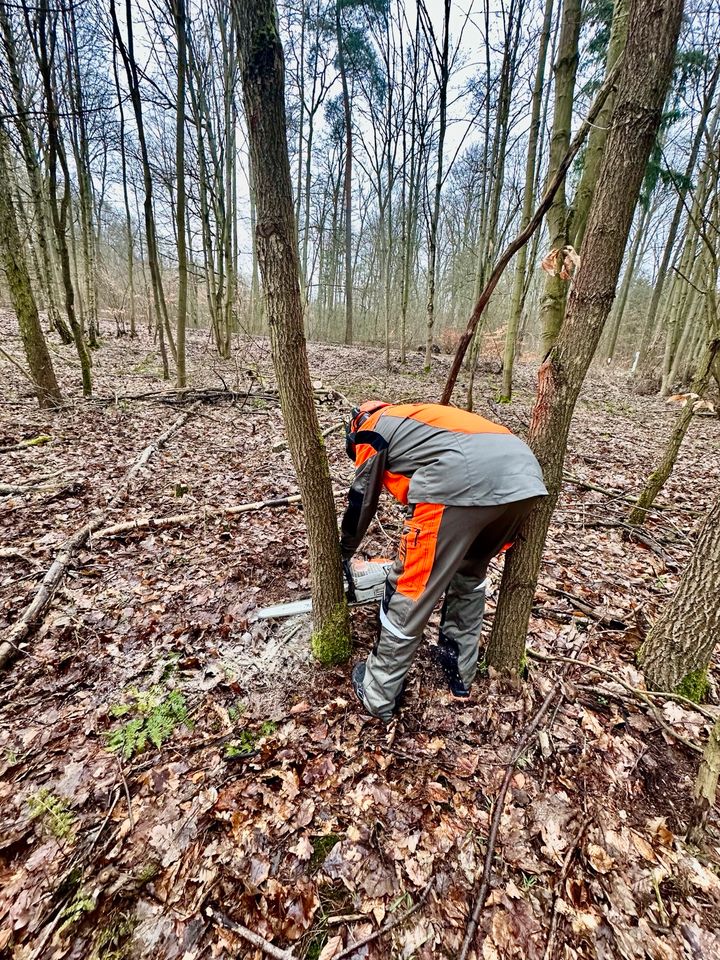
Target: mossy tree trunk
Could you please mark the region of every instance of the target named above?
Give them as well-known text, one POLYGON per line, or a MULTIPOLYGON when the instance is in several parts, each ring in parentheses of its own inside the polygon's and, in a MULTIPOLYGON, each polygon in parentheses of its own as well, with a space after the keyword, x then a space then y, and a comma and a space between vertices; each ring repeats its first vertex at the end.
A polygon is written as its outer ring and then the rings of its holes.
MULTIPOLYGON (((555 99, 548 172, 548 183, 552 179, 569 147, 571 134, 573 101, 578 60, 578 48, 581 20, 581 0, 564 0, 560 35, 556 62, 554 67, 555 83, 555 99)), ((541 351, 543 357, 550 350, 558 336, 564 314, 567 283, 559 277, 559 264, 556 273, 546 277, 540 310, 542 332, 541 351)), ((562 249, 568 242, 568 208, 564 181, 556 194, 546 218, 547 222, 550 248, 562 249)))
POLYGON ((528 439, 542 466, 549 495, 540 502, 521 529, 516 546, 508 553, 487 658, 492 667, 504 671, 518 670, 524 655, 526 634, 547 531, 560 490, 567 439, 577 398, 612 305, 627 239, 650 152, 658 130, 671 74, 683 7, 683 0, 657 0, 650 18, 643 0, 632 0, 627 46, 619 80, 616 104, 584 239, 584 256, 569 297, 565 320, 556 343, 539 370, 538 390, 528 439))
POLYGON ((292 195, 284 93, 284 61, 274 0, 234 0, 234 10, 237 19, 240 67, 256 206, 256 240, 273 356, 290 452, 297 475, 307 528, 310 556, 314 626, 313 651, 322 662, 338 662, 346 659, 350 649, 349 617, 343 589, 337 522, 327 459, 315 409, 303 327, 303 310, 299 279, 299 261, 292 195))
POLYGON ((41 407, 50 407, 60 405, 62 398, 40 324, 36 302, 34 298, 12 199, 7 135, 0 125, 0 259, 4 267, 12 303, 18 319, 21 337, 30 372, 36 387, 37 396, 41 407))
POLYGON ((720 636, 720 509, 720 496, 714 503, 700 531, 694 552, 683 574, 675 594, 664 607, 639 651, 638 658, 648 684, 651 688, 672 692, 679 688, 694 699, 700 699, 703 693, 704 678, 711 656, 720 636))
MULTIPOLYGON (((672 472, 681 446, 693 416, 694 400, 688 400, 677 419, 671 435, 658 466, 649 476, 646 485, 628 516, 628 523, 641 526, 647 516, 647 512, 654 502, 672 472)), ((702 354, 694 380, 690 391, 701 397, 706 392, 715 360, 720 354, 720 339, 716 338, 708 341, 702 354)))

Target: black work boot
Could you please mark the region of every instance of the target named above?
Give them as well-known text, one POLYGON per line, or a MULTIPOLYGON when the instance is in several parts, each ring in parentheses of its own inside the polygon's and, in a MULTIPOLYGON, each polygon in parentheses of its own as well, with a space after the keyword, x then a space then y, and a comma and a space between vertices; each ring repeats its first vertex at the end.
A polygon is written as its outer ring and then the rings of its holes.
MULTIPOLYGON (((364 682, 366 667, 366 661, 359 661, 353 668, 351 672, 351 680, 353 689, 357 698, 360 702, 366 712, 373 716, 376 716, 368 707, 365 701, 364 690, 364 682)), ((393 710, 393 716, 397 713, 404 700, 407 682, 405 680, 396 698, 393 710)), ((383 722, 391 722, 388 720, 383 722)), ((383 719, 378 717, 376 719, 383 719)))
POLYGON ((460 675, 458 667, 458 648, 455 642, 447 638, 441 632, 439 641, 436 648, 435 659, 442 669, 446 679, 450 693, 455 699, 467 699, 470 695, 470 691, 465 685, 460 675))

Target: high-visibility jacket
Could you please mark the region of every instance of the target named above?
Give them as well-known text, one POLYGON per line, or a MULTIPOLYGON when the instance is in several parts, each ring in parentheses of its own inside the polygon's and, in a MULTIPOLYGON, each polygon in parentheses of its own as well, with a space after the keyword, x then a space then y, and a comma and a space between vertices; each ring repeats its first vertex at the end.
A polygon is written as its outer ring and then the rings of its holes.
POLYGON ((376 511, 380 493, 383 486, 402 504, 430 503, 451 506, 491 506, 547 495, 540 467, 530 448, 506 428, 475 414, 439 404, 400 404, 384 406, 371 415, 356 434, 356 473, 349 492, 348 505, 340 528, 343 557, 352 556, 363 538, 376 511))

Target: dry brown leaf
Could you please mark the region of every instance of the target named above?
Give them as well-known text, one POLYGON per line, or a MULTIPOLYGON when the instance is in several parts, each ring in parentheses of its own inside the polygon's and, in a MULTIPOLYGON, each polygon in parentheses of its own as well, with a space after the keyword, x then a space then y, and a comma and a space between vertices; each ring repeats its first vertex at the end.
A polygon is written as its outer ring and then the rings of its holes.
POLYGON ((639 854, 647 860, 652 862, 656 862, 657 858, 652 846, 647 840, 635 831, 631 831, 631 838, 634 845, 639 854))
POLYGON ((612 868, 615 862, 605 849, 598 845, 593 843, 588 843, 586 850, 586 854, 591 865, 596 872, 602 874, 608 873, 612 868))
POLYGON ((341 951, 343 947, 342 936, 336 935, 328 940, 319 955, 318 960, 333 960, 341 951))

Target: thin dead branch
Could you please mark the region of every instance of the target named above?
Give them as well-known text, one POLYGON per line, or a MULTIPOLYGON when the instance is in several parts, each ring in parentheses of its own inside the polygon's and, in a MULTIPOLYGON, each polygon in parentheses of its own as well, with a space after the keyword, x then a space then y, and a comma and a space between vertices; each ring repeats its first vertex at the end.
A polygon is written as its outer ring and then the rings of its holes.
POLYGON ((489 893, 493 862, 498 831, 508 787, 515 772, 516 763, 526 747, 560 688, 562 680, 557 680, 532 718, 519 742, 507 767, 501 787, 496 799, 487 846, 480 889, 477 895, 459 955, 458 960, 466 960, 477 929, 479 918, 489 893))
POLYGON ((423 905, 433 885, 432 879, 424 888, 415 904, 401 915, 388 922, 384 926, 362 938, 355 943, 346 947, 332 959, 334 960, 341 960, 354 954, 362 947, 386 934, 396 927, 403 923, 423 905))
POLYGON ((290 496, 242 504, 230 507, 205 507, 198 510, 164 517, 143 517, 109 526, 99 530, 94 535, 94 539, 99 539, 144 530, 160 530, 199 523, 218 517, 231 517, 265 509, 286 507, 300 503, 300 494, 290 496))
POLYGON ((191 410, 177 417, 166 431, 144 449, 126 474, 118 490, 109 502, 94 519, 87 523, 68 540, 59 551, 36 591, 34 597, 21 616, 6 632, 0 643, 0 669, 5 668, 21 650, 20 644, 24 642, 41 621, 51 602, 54 595, 74 557, 106 519, 109 509, 120 501, 129 491, 132 480, 148 461, 154 452, 162 448, 169 439, 188 422, 195 411, 191 410))
POLYGON ((294 953, 277 947, 243 925, 233 920, 221 911, 214 908, 207 908, 207 913, 212 922, 240 936, 248 942, 261 950, 269 956, 282 960, 297 960, 294 953))
MULTIPOLYGON (((703 713, 702 708, 688 699, 679 695, 661 694, 633 687, 620 678, 617 674, 586 662, 567 657, 543 654, 528 648, 527 653, 528 657, 542 661, 549 662, 571 663, 600 674, 623 687, 629 694, 645 703, 652 713, 654 718, 663 729, 672 737, 685 745, 694 752, 702 754, 703 750, 699 745, 680 734, 664 719, 651 699, 652 696, 659 696, 671 699, 680 699, 703 713)), ((621 694, 607 690, 605 696, 622 696, 621 694)))

